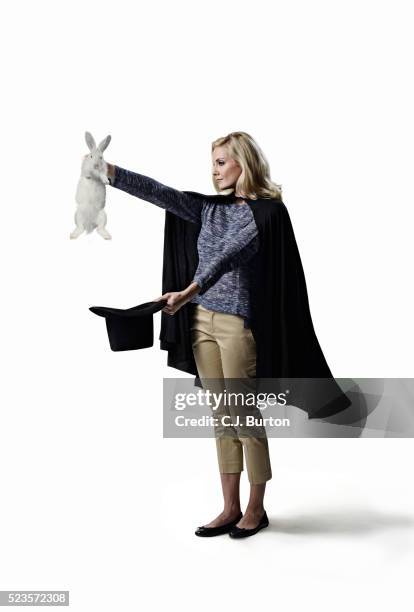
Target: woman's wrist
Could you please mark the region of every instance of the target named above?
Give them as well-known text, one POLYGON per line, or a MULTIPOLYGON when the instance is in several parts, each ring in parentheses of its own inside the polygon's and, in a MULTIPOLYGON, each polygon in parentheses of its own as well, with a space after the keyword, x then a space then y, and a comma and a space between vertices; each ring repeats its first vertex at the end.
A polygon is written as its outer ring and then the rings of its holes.
POLYGON ((201 288, 196 282, 192 282, 187 288, 182 291, 183 296, 189 299, 191 299, 196 295, 198 294, 201 289, 201 288))

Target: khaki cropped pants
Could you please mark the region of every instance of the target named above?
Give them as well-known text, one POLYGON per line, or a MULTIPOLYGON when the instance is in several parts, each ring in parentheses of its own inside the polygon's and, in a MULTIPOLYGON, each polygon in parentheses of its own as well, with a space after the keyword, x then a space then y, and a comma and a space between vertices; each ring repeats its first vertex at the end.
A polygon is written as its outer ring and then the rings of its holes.
MULTIPOLYGON (((244 328, 244 321, 241 316, 208 310, 199 304, 195 304, 191 328, 192 346, 199 375, 204 388, 216 392, 254 393, 256 370, 256 347, 254 338, 250 329, 244 328)), ((213 415, 221 422, 221 417, 227 415, 225 422, 234 424, 224 426, 219 424, 214 427, 219 467, 220 473, 239 473, 243 471, 243 447, 250 484, 261 484, 272 478, 267 436, 264 427, 247 428, 235 423, 239 414, 239 422, 243 423, 243 413, 261 417, 260 411, 255 406, 247 409, 236 408, 228 402, 221 402, 218 408, 213 415)))

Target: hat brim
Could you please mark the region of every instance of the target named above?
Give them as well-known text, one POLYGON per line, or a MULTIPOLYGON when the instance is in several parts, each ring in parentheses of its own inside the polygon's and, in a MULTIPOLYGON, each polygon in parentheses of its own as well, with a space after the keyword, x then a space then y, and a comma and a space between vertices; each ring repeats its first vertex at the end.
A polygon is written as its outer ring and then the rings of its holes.
POLYGON ((128 309, 123 309, 100 306, 93 306, 89 308, 90 311, 99 316, 106 317, 137 318, 153 314, 161 310, 165 305, 167 300, 162 300, 158 301, 152 301, 138 305, 128 309))

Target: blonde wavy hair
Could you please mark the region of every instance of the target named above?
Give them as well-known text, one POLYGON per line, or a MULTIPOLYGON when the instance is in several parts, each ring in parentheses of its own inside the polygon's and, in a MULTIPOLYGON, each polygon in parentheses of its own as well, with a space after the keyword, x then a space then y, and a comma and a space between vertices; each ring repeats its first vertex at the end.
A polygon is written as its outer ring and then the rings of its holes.
POLYGON ((213 154, 215 148, 219 146, 226 146, 229 156, 239 164, 242 170, 240 175, 234 188, 230 188, 223 190, 219 190, 219 186, 213 174, 213 183, 216 191, 221 194, 226 195, 236 192, 243 194, 248 199, 255 200, 259 198, 282 199, 282 186, 273 182, 270 177, 270 168, 268 162, 261 149, 254 139, 246 132, 239 131, 230 133, 213 141, 211 150, 213 154))

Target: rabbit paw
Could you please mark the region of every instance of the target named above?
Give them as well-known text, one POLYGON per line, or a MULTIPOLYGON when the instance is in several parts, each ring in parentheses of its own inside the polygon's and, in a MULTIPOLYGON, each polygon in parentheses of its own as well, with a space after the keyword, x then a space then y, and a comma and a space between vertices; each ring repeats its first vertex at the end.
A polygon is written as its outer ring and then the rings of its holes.
POLYGON ((70 235, 70 239, 75 239, 79 237, 82 233, 85 230, 82 228, 74 228, 76 229, 72 231, 70 235))
POLYGON ((113 238, 105 228, 97 228, 97 233, 103 237, 104 239, 109 240, 113 238))

